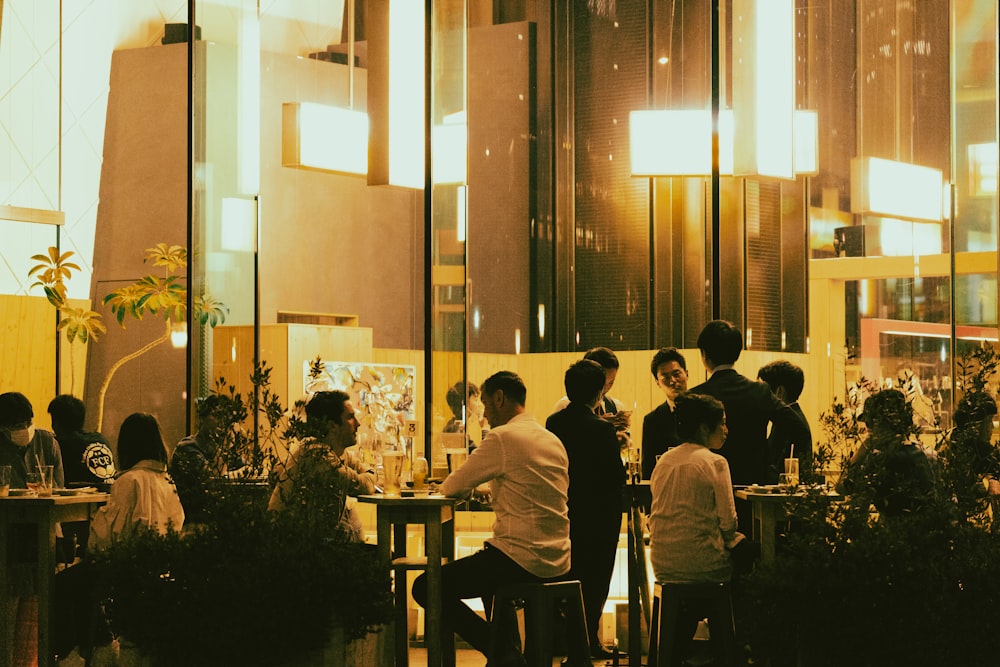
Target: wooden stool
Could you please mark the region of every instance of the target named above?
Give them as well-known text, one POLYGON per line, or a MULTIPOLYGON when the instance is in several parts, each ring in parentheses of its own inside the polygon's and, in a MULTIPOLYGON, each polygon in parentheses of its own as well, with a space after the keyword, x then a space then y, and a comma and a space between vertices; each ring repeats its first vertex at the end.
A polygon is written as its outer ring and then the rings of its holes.
POLYGON ((697 601, 706 605, 711 641, 716 656, 728 667, 735 667, 737 663, 737 650, 730 588, 728 582, 714 583, 696 583, 684 584, 655 582, 654 587, 649 636, 648 667, 670 667, 675 656, 674 637, 680 606, 684 601, 697 601))
POLYGON ((498 657, 494 655, 499 644, 499 638, 496 633, 505 627, 497 621, 496 614, 508 606, 514 609, 521 607, 525 610, 525 656, 528 667, 551 667, 554 652, 553 639, 555 632, 553 624, 559 604, 563 605, 567 621, 566 636, 569 658, 589 664, 590 649, 581 586, 578 580, 560 582, 515 584, 503 587, 494 596, 491 630, 491 658, 498 657))

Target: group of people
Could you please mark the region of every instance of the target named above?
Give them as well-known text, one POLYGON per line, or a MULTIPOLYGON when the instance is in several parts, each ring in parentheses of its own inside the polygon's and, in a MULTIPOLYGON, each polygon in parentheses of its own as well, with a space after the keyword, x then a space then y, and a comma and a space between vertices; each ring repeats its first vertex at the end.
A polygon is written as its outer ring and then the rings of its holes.
MULTIPOLYGON (((523 659, 515 632, 500 645, 490 644, 490 621, 476 614, 464 600, 481 597, 489 611, 493 594, 506 584, 576 579, 581 582, 591 655, 569 655, 566 664, 589 665, 592 658, 611 655, 599 638, 600 620, 609 591, 622 517, 622 493, 627 476, 621 456, 621 445, 629 440, 629 413, 609 394, 618 371, 619 363, 611 349, 595 347, 567 369, 564 379, 566 393, 543 426, 525 411, 527 387, 515 373, 501 370, 483 382, 480 395, 490 429, 464 465, 445 479, 439 491, 454 498, 487 493, 496 516, 493 535, 481 551, 443 566, 443 614, 446 625, 490 658, 490 665, 520 665, 523 659)), ((743 334, 728 321, 710 321, 697 341, 709 380, 689 391, 686 358, 675 348, 662 348, 652 358, 651 373, 667 399, 643 419, 642 472, 650 480, 653 500, 649 524, 653 570, 661 582, 729 581, 733 573, 733 558, 748 552, 749 511, 738 513, 732 485, 771 482, 785 459, 793 454, 807 470, 812 449, 810 428, 795 404, 804 384, 802 370, 783 360, 762 368, 757 381, 742 376, 733 367, 743 348, 743 334)), ((426 577, 420 575, 413 584, 413 599, 426 606, 426 577)))

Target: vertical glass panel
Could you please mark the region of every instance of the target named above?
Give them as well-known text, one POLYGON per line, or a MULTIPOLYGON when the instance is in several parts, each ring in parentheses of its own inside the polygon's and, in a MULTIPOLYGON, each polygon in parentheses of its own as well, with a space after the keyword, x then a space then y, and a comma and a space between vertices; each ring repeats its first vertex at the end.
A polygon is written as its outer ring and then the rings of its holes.
POLYGON ((489 247, 495 227, 488 201, 493 192, 479 166, 468 159, 468 146, 479 144, 484 126, 491 119, 472 103, 485 101, 473 87, 488 80, 499 90, 505 89, 494 80, 469 75, 482 42, 469 37, 465 0, 448 0, 430 2, 430 68, 431 214, 429 223, 432 294, 430 331, 433 374, 428 383, 430 449, 426 452, 436 474, 445 475, 449 464, 444 449, 465 447, 469 438, 480 436, 466 428, 470 414, 468 399, 484 378, 467 377, 467 355, 482 330, 479 325, 494 307, 488 260, 484 255, 479 274, 466 273, 467 259, 473 267, 470 247, 489 247))
POLYGON ((578 3, 575 18, 574 84, 575 88, 575 256, 576 328, 579 350, 602 345, 618 350, 650 348, 649 180, 630 176, 628 112, 647 106, 648 49, 634 46, 646 44, 647 3, 639 0, 620 1, 615 3, 587 3, 586 11, 578 3))
MULTIPOLYGON (((198 2, 198 19, 203 39, 195 49, 194 152, 194 202, 192 234, 194 246, 188 256, 193 266, 193 295, 209 297, 223 304, 226 312, 225 322, 216 329, 195 320, 189 325, 189 342, 192 353, 192 380, 195 397, 207 394, 220 374, 230 382, 245 383, 252 365, 256 293, 255 260, 261 166, 261 23, 258 17, 256 0, 198 2)), ((275 130, 267 138, 278 139, 275 130)))

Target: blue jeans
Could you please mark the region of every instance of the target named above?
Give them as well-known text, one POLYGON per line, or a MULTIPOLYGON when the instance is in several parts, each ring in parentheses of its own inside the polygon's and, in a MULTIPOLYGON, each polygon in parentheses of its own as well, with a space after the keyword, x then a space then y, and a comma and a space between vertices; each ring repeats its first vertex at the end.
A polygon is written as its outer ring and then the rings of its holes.
MULTIPOLYGON (((492 608, 493 594, 501 587, 508 584, 545 582, 558 579, 542 579, 528 572, 498 549, 487 543, 482 550, 470 556, 447 563, 442 568, 442 624, 445 632, 454 632, 480 652, 489 657, 491 622, 483 619, 462 600, 481 597, 487 613, 492 608)), ((515 619, 511 610, 492 621, 503 625, 505 638, 498 650, 505 655, 520 653, 520 643, 515 619)), ((414 582, 412 589, 413 599, 426 608, 427 592, 426 574, 421 574, 414 582)))

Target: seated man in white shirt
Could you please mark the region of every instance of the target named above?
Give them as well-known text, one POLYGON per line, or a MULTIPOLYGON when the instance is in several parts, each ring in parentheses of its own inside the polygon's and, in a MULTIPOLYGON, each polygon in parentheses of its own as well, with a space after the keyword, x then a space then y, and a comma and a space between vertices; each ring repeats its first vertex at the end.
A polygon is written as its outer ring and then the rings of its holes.
MULTIPOLYGON (((464 465, 446 478, 441 488, 443 494, 454 497, 466 497, 479 486, 488 482, 496 518, 492 536, 479 552, 444 565, 442 569, 442 613, 445 632, 455 632, 485 656, 490 649, 490 625, 462 601, 473 597, 489 600, 498 589, 507 584, 560 580, 570 569, 570 547, 567 499, 568 489, 568 457, 561 441, 525 412, 526 389, 521 379, 510 371, 500 371, 482 384, 482 399, 491 429, 464 465)), ((502 656, 490 656, 490 666, 524 664, 512 626, 510 641, 501 648, 502 656)), ((427 601, 426 574, 415 580, 412 591, 414 599, 424 607, 427 601)))

